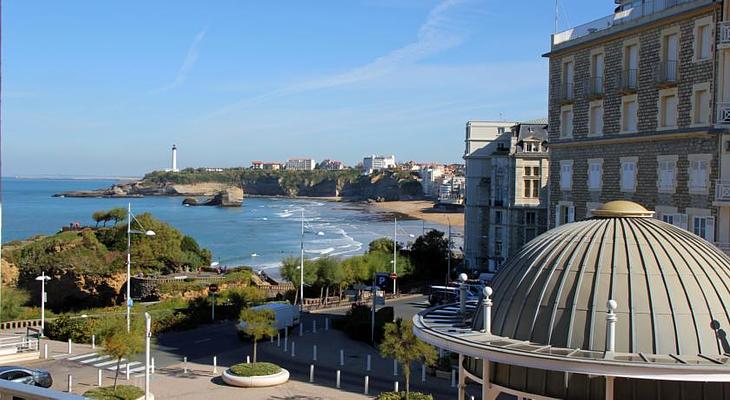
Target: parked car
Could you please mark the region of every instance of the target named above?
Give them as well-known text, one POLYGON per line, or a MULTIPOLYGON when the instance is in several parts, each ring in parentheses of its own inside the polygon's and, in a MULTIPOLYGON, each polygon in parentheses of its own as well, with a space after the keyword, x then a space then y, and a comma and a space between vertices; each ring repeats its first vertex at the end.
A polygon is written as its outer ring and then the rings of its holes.
POLYGON ((53 381, 51 375, 48 371, 18 366, 0 366, 0 379, 20 383, 47 388, 51 387, 53 381))
MULTIPOLYGON (((254 310, 270 310, 274 312, 275 316, 275 321, 274 325, 275 329, 279 331, 292 328, 300 323, 300 312, 298 306, 285 303, 271 303, 253 307, 254 310)), ((238 330, 239 337, 244 338, 246 337, 244 331, 246 323, 242 321, 235 326, 238 330)))
MULTIPOLYGON (((455 303, 459 301, 460 292, 459 291, 459 287, 455 286, 446 286, 432 285, 430 288, 428 301, 432 306, 451 303, 455 303)), ((480 296, 482 286, 477 284, 467 285, 467 301, 478 300, 480 296)))

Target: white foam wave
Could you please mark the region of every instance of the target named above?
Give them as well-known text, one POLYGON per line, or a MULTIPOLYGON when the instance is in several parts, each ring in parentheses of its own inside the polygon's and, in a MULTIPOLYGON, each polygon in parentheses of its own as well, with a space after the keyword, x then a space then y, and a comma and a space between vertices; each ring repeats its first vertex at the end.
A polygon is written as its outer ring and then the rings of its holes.
POLYGON ((329 254, 335 251, 335 248, 329 247, 327 248, 321 249, 317 249, 305 250, 305 253, 314 254, 324 255, 329 254))

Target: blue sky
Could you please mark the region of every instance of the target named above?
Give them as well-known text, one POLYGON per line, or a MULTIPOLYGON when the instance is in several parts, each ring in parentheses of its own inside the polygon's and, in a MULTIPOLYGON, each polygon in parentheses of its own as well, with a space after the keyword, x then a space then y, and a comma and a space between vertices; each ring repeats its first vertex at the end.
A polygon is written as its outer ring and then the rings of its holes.
MULTIPOLYGON (((252 159, 279 160, 297 156, 340 159, 352 165, 369 153, 394 153, 399 160, 459 162, 463 153, 465 121, 476 119, 529 119, 545 116, 547 99, 547 62, 539 56, 549 49, 549 36, 554 28, 554 0, 501 1, 493 0, 247 0, 188 1, 4 0, 3 5, 2 75, 3 170, 5 176, 58 174, 79 175, 136 175, 168 166, 170 145, 178 144, 180 166, 248 166, 252 159)), ((610 14, 614 2, 610 0, 561 0, 561 29, 610 14)))

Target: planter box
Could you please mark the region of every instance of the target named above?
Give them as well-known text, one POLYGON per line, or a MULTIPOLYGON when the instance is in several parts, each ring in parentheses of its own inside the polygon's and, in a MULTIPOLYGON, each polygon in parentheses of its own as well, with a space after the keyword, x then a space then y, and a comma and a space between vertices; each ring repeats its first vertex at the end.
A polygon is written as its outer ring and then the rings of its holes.
POLYGON ((222 378, 226 384, 239 387, 264 387, 280 385, 288 381, 290 375, 288 371, 282 368, 280 372, 276 374, 260 376, 244 377, 238 376, 231 373, 230 370, 225 370, 222 375, 222 378))

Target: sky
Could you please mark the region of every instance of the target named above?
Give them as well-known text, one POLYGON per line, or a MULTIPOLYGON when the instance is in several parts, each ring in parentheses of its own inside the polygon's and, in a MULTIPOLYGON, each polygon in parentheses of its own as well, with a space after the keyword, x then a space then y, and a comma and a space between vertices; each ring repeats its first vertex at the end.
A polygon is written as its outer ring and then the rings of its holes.
MULTIPOLYGON (((55 175, 134 176, 169 167, 171 145, 177 144, 179 167, 216 167, 249 166, 251 160, 284 161, 291 156, 341 160, 352 166, 368 154, 395 154, 399 161, 463 162, 465 123, 469 120, 498 120, 517 121, 547 116, 547 61, 540 56, 549 50, 550 35, 554 30, 555 4, 553 0, 502 1, 494 0, 113 0, 6 0, 2 2, 2 172, 5 177, 55 175)), ((560 0, 560 30, 612 13, 613 0, 560 0)))

